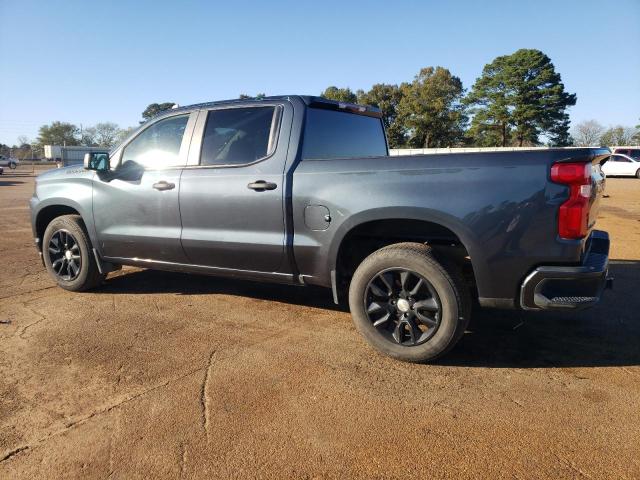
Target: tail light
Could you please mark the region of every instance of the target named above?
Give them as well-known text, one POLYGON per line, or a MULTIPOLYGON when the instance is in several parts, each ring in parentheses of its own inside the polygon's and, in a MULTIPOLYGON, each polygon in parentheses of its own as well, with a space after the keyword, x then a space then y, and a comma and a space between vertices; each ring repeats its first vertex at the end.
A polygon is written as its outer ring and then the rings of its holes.
POLYGON ((588 232, 589 212, 591 193, 591 163, 557 163, 552 165, 551 170, 551 181, 569 186, 570 190, 569 198, 560 206, 558 220, 558 233, 561 238, 568 239, 578 239, 586 236, 588 232))

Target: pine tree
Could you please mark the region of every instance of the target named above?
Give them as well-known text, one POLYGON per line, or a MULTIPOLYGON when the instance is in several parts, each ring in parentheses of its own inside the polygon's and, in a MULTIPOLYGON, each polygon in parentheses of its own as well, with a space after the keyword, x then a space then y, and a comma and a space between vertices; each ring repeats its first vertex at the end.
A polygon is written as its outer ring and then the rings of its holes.
POLYGON ((549 57, 539 50, 521 49, 510 55, 497 57, 494 61, 484 67, 481 77, 478 78, 466 100, 474 116, 472 121, 470 133, 481 144, 493 146, 506 146, 512 143, 521 146, 540 144, 540 135, 548 136, 551 144, 559 146, 570 144, 568 107, 576 104, 576 95, 567 93, 561 79, 549 57))

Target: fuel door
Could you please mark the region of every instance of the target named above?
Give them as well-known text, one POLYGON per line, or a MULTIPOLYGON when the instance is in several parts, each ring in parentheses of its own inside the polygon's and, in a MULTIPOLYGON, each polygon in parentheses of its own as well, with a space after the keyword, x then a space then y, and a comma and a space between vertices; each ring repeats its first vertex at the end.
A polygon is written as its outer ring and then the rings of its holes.
POLYGON ((328 230, 331 220, 330 212, 328 208, 322 205, 309 205, 305 207, 304 216, 305 224, 310 230, 319 231, 328 230))

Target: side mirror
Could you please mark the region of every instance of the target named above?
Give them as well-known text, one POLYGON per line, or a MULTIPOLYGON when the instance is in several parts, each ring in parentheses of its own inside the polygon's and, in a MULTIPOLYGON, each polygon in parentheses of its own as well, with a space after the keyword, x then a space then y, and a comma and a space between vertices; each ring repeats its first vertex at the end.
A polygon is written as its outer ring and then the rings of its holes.
POLYGON ((84 169, 90 170, 94 170, 100 172, 104 172, 110 169, 109 155, 105 152, 90 152, 84 154, 84 169))

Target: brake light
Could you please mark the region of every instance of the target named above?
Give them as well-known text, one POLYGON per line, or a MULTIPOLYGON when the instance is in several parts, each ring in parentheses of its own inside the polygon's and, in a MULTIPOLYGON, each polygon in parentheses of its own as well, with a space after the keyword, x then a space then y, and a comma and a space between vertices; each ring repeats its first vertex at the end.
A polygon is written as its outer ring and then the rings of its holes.
POLYGON ((588 232, 588 226, 591 191, 591 163, 557 163, 552 165, 551 170, 551 180, 557 183, 568 185, 570 189, 570 194, 568 199, 559 207, 558 226, 558 233, 561 238, 568 239, 577 239, 585 237, 588 232))

